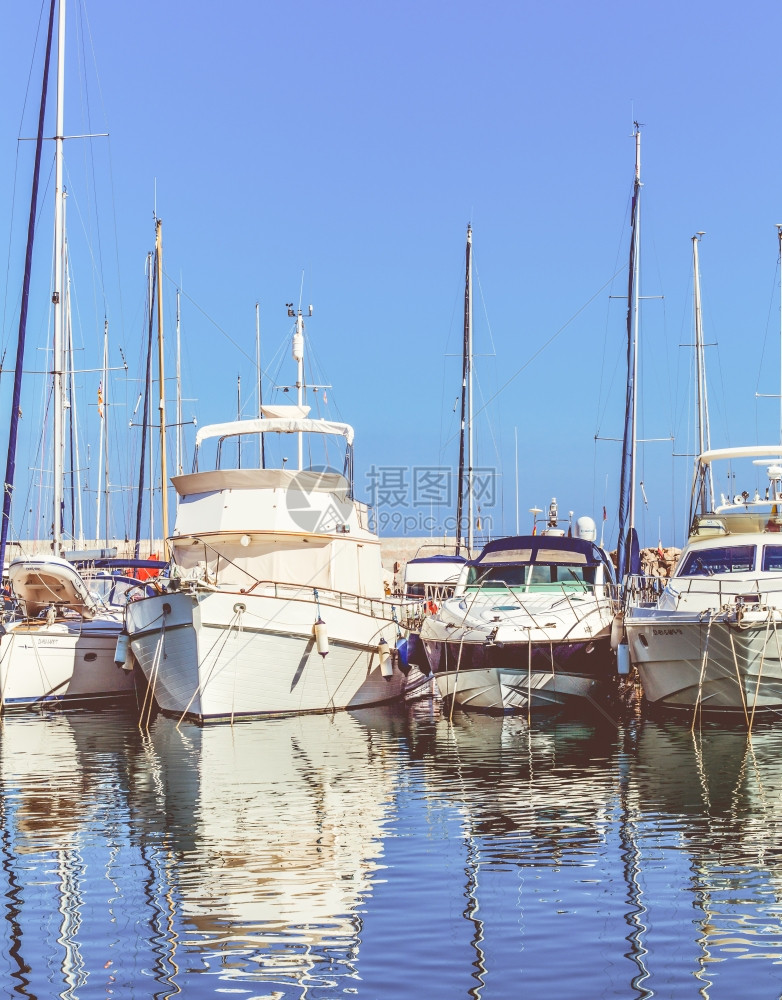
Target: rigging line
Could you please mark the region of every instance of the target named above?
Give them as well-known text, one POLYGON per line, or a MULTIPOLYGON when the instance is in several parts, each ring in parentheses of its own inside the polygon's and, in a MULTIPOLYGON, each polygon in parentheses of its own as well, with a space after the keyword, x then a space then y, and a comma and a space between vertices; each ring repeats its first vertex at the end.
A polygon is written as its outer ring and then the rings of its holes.
MULTIPOLYGON (((52 160, 43 190, 42 194, 39 198, 39 206, 37 211, 35 224, 37 230, 44 212, 48 211, 46 203, 48 195, 51 189, 54 172, 54 160, 52 160)), ((19 294, 15 300, 15 305, 17 309, 21 307, 21 302, 22 294, 20 289, 19 294)), ((5 349, 8 343, 5 330, 3 336, 4 337, 3 344, 5 349)), ((6 289, 6 303, 4 307, 4 318, 7 311, 7 287, 6 289)), ((10 273, 10 259, 11 249, 9 245, 9 258, 8 267, 10 273)), ((14 331, 10 330, 6 332, 9 336, 14 331)), ((11 235, 9 230, 9 241, 11 235)))
POLYGON ((764 373, 764 360, 769 333, 769 328, 771 321, 772 311, 775 311, 775 306, 778 310, 779 300, 777 290, 779 286, 779 272, 780 260, 778 255, 775 267, 774 280, 770 298, 765 330, 760 359, 758 367, 756 385, 756 395, 760 388, 761 377, 764 373))
POLYGON ((33 74, 35 55, 40 37, 46 4, 46 0, 41 0, 38 24, 36 30, 35 39, 29 65, 27 82, 20 116, 17 137, 17 149, 12 189, 13 193, 12 197, 11 214, 8 234, 9 238, 6 274, 6 285, 3 312, 3 335, 5 338, 5 327, 7 306, 8 278, 10 271, 11 249, 13 226, 16 203, 16 186, 18 174, 19 152, 25 114, 29 97, 33 74))
MULTIPOLYGON (((458 309, 463 311, 463 275, 457 284, 456 289, 452 302, 451 318, 448 327, 448 334, 446 339, 445 352, 442 357, 442 384, 441 405, 440 426, 438 444, 438 461, 443 462, 446 445, 456 437, 458 430, 454 433, 451 427, 445 429, 443 419, 445 400, 446 371, 448 364, 449 351, 454 328, 455 318, 458 309), (447 442, 443 442, 445 432, 451 435, 447 442)), ((461 398, 461 382, 459 382, 460 388, 451 412, 451 418, 455 414, 461 398)), ((454 420, 449 418, 449 423, 453 424, 454 420)), ((459 354, 461 358, 461 343, 459 354)), ((459 422, 457 418, 457 428, 459 422)))
MULTIPOLYGON (((86 214, 82 213, 82 207, 78 197, 72 193, 73 189, 67 185, 68 199, 74 201, 77 214, 86 243, 88 255, 92 266, 93 288, 95 284, 94 280, 96 273, 100 278, 99 284, 103 305, 103 315, 107 315, 107 304, 105 286, 103 275, 102 254, 99 231, 97 239, 98 248, 97 257, 93 249, 93 242, 90 236, 90 216, 88 203, 86 214)), ((71 174, 66 163, 65 172, 69 181, 71 174)), ((99 312, 96 307, 96 314, 99 312)), ((96 233, 98 228, 96 224, 96 233)))
MULTIPOLYGON (((98 269, 100 293, 103 299, 103 312, 105 317, 107 311, 106 294, 103 267, 103 259, 95 167, 94 144, 91 137, 84 148, 85 176, 91 180, 91 188, 94 198, 88 217, 91 231, 93 218, 95 224, 94 228, 97 245, 98 269)), ((77 54, 81 57, 78 64, 81 75, 82 85, 79 91, 88 136, 92 131, 92 117, 86 70, 86 60, 84 48, 84 31, 82 20, 84 13, 84 4, 77 6, 80 17, 76 18, 77 43, 76 48, 77 54)), ((93 270, 93 295, 95 295, 95 274, 93 270)), ((86 190, 90 190, 89 185, 85 185, 86 190)), ((87 245, 93 245, 91 239, 87 245)))
POLYGON ((500 387, 473 416, 473 420, 483 412, 517 377, 567 329, 580 315, 611 283, 624 268, 624 264, 585 302, 571 316, 544 344, 534 352, 520 368, 503 383, 500 387))
MULTIPOLYGON (((610 295, 606 304, 606 319, 603 340, 599 385, 597 397, 597 409, 598 413, 597 432, 599 437, 602 420, 600 413, 600 402, 603 398, 605 363, 608 339, 610 306, 610 295)), ((616 250, 615 265, 618 269, 616 273, 621 273, 625 268, 626 264, 619 265, 618 260, 626 258, 625 241, 625 236, 621 235, 616 250)), ((627 199, 621 231, 624 234, 628 226, 628 221, 632 204, 632 196, 627 199)), ((615 357, 615 366, 607 386, 613 385, 614 379, 619 362, 620 351, 614 351, 615 357)), ((609 402, 607 391, 602 415, 604 418, 609 402)))
POLYGON ((485 321, 486 323, 492 350, 492 356, 496 358, 496 346, 494 342, 493 333, 487 310, 485 299, 483 294, 474 253, 473 254, 473 263, 475 271, 475 280, 477 284, 485 321))
MULTIPOLYGON (((228 332, 224 329, 201 307, 199 303, 180 287, 181 294, 216 328, 252 365, 254 370, 256 369, 256 359, 248 354, 231 336, 228 332)), ((172 277, 168 274, 164 268, 163 273, 165 278, 171 282, 174 287, 179 287, 172 277)), ((261 366, 261 374, 274 384, 268 372, 261 366)))

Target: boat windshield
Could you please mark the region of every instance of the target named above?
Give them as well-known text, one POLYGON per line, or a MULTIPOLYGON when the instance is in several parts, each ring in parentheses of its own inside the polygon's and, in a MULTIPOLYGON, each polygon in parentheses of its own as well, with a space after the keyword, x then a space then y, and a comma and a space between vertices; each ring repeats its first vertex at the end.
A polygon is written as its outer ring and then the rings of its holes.
POLYGON ((475 591, 479 589, 510 589, 528 592, 545 591, 550 589, 584 591, 594 586, 596 565, 571 565, 560 563, 537 563, 531 565, 469 566, 465 589, 475 591))
MULTIPOLYGON (((708 576, 726 574, 751 572, 755 566, 756 546, 752 545, 735 545, 729 546, 711 547, 707 549, 693 551, 688 554, 676 576, 681 577, 708 576)), ((782 569, 782 559, 780 559, 780 569, 782 569)))
POLYGON ((762 571, 767 572, 782 572, 782 545, 765 545, 763 548, 762 563, 762 571))

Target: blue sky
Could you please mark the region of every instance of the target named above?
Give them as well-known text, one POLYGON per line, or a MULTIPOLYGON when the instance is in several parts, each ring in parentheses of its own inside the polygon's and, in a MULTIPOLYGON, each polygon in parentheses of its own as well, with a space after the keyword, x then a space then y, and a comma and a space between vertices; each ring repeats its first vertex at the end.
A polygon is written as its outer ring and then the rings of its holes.
MULTIPOLYGON (((367 494, 372 467, 409 470, 456 464, 464 234, 471 220, 475 247, 476 465, 497 469, 503 498, 492 513, 495 533, 515 530, 515 433, 518 437, 520 528, 529 527, 528 508, 557 496, 563 509, 597 517, 607 505, 607 542, 615 543, 619 446, 594 438, 622 432, 624 307, 625 271, 633 164, 632 118, 643 123, 642 291, 643 309, 641 436, 677 439, 645 446, 639 464, 649 504, 639 515, 643 542, 681 542, 692 462, 672 455, 692 452, 691 351, 692 292, 690 236, 704 229, 701 257, 704 312, 714 445, 777 441, 779 401, 755 397, 779 388, 779 296, 776 223, 782 221, 779 193, 778 66, 779 7, 762 1, 737 9, 710 4, 444 3, 263 3, 99 5, 70 0, 67 132, 110 132, 110 138, 68 142, 69 229, 85 359, 96 356, 104 310, 110 318, 113 365, 121 345, 134 378, 140 362, 145 287, 144 257, 153 244, 153 208, 163 221, 168 331, 173 332, 174 286, 181 284, 185 410, 202 424, 233 417, 240 374, 248 416, 253 412, 254 302, 261 302, 264 366, 275 372, 290 329, 284 303, 300 299, 316 309, 307 331, 322 377, 332 385, 324 413, 355 425, 358 492, 367 494), (93 218, 89 239, 78 230, 93 218)), ((12 365, 33 145, 16 139, 33 134, 41 53, 33 54, 40 10, 34 1, 6 10, 0 64, 0 225, 8 240, 2 335, 12 365)), ((43 201, 28 357, 46 340, 51 198, 43 201)), ((138 438, 116 406, 112 449, 114 482, 129 486, 138 438)), ((41 438, 41 384, 23 403, 23 477, 41 438)), ((84 438, 96 437, 93 376, 85 376, 84 438)), ((115 402, 132 411, 138 383, 111 385, 115 402)), ((43 532, 45 496, 27 490, 25 504, 43 532)), ((6 420, 12 379, 3 371, 0 403, 6 420)), ((423 515, 409 496, 403 511, 415 520, 423 515)), ((292 366, 283 361, 279 380, 292 382, 292 366)), ((116 521, 129 519, 118 498, 116 521)))

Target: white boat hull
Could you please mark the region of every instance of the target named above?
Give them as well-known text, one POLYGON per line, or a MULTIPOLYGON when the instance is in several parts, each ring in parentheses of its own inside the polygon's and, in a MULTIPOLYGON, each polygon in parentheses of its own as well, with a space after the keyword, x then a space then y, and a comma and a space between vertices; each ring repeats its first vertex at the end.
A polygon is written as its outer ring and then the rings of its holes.
POLYGON ((782 629, 782 614, 761 611, 744 614, 738 626, 735 612, 728 612, 709 621, 708 615, 669 612, 664 615, 655 610, 635 609, 625 622, 632 664, 636 667, 646 700, 662 706, 745 711, 782 708, 782 640, 778 630, 782 629))
POLYGON ((132 651, 159 707, 167 713, 209 720, 333 711, 382 703, 403 696, 404 676, 395 665, 390 677, 382 676, 378 646, 382 636, 393 650, 397 629, 394 621, 333 606, 317 607, 313 600, 294 600, 264 595, 198 591, 167 594, 133 603, 127 608, 127 624, 132 651), (328 628, 329 650, 326 656, 319 655, 312 625, 321 614, 328 628))
POLYGON ((561 707, 599 697, 615 673, 610 646, 610 630, 601 617, 593 624, 580 622, 565 635, 546 637, 541 629, 533 642, 506 638, 514 634, 511 629, 497 630, 497 641, 491 642, 477 630, 449 629, 436 619, 428 617, 422 627, 420 637, 413 645, 413 662, 431 671, 442 699, 452 699, 463 708, 500 712, 561 707))
POLYGON ((19 621, 6 624, 6 631, 0 640, 0 698, 3 709, 24 708, 35 704, 70 703, 90 703, 135 696, 135 685, 132 673, 119 668, 114 661, 117 639, 123 624, 118 620, 93 619, 55 622, 51 625, 19 621))

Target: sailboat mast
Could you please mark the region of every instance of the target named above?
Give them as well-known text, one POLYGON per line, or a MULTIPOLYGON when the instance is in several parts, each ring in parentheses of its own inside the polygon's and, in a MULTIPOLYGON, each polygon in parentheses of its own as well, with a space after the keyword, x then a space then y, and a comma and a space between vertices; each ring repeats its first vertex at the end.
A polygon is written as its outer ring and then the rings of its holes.
MULTIPOLYGON (((237 421, 241 421, 241 375, 237 375, 237 421)), ((237 468, 242 469, 242 463, 241 435, 237 435, 237 468)))
MULTIPOLYGON (((698 455, 704 454, 704 447, 703 405, 702 390, 703 385, 702 364, 702 334, 698 247, 701 233, 692 237, 693 259, 694 316, 695 322, 696 381, 697 420, 698 438, 698 455)), ((701 513, 705 512, 703 505, 704 498, 701 494, 701 513)))
POLYGON ((104 536, 106 548, 109 544, 110 514, 109 500, 110 494, 109 447, 109 431, 108 418, 109 414, 108 385, 109 359, 109 326, 108 319, 104 319, 104 344, 102 382, 103 432, 104 464, 104 536))
POLYGON ((59 555, 62 549, 62 526, 64 459, 63 334, 63 273, 64 269, 63 252, 63 150, 64 128, 65 46, 65 0, 60 0, 58 11, 58 59, 55 140, 54 242, 55 256, 52 299, 54 311, 52 365, 53 389, 53 512, 52 543, 54 554, 59 555))
MULTIPOLYGON (((148 289, 147 294, 148 315, 146 365, 144 387, 142 415, 142 434, 140 454, 134 551, 134 557, 139 559, 140 547, 141 527, 145 486, 144 478, 145 474, 149 403, 150 391, 152 341, 154 305, 154 287, 155 281, 152 254, 148 253, 146 263, 148 289)), ((150 546, 152 543, 152 534, 150 529, 150 546)))
POLYGON ((470 342, 471 320, 470 281, 471 255, 471 227, 468 223, 465 259, 465 282, 462 369, 462 378, 460 408, 460 439, 457 487, 456 534, 456 555, 460 554, 463 535, 465 484, 465 452, 467 420, 468 373, 471 346, 470 342))
POLYGON ((100 528, 101 518, 101 499, 103 472, 104 438, 106 431, 105 411, 103 407, 104 393, 105 389, 104 382, 107 366, 107 349, 108 325, 105 321, 104 327, 103 360, 98 402, 98 415, 100 423, 100 428, 98 454, 98 470, 96 496, 96 515, 95 538, 97 544, 101 536, 100 528))
POLYGON ((621 461, 617 553, 618 579, 623 582, 628 574, 638 573, 640 566, 635 522, 636 488, 637 408, 638 362, 640 303, 639 277, 640 265, 640 194, 641 190, 640 125, 635 121, 633 135, 635 142, 635 167, 631 219, 631 232, 626 321, 627 351, 627 379, 625 403, 625 419, 621 461))
POLYGON ((467 399, 468 403, 467 430, 467 515, 468 522, 467 541, 468 551, 471 557, 474 544, 473 449, 473 421, 472 360, 473 356, 472 329, 472 227, 468 225, 466 251, 466 290, 465 294, 467 361, 467 399))
MULTIPOLYGON (((692 237, 693 253, 693 271, 696 368, 696 384, 698 451, 699 456, 710 448, 710 438, 703 335, 699 261, 699 244, 704 232, 699 232, 692 237)), ((703 468, 701 481, 699 485, 699 497, 698 502, 701 514, 705 514, 713 505, 713 485, 711 464, 703 468)))
MULTIPOLYGON (((296 314, 296 326, 293 340, 292 355, 297 364, 297 403, 299 407, 303 407, 304 396, 304 327, 302 311, 299 307, 296 314)), ((303 435, 300 431, 297 435, 298 439, 298 469, 303 470, 303 435)))
POLYGON ((158 351, 159 369, 159 413, 160 435, 161 491, 161 505, 163 540, 164 548, 167 548, 168 528, 167 456, 166 451, 165 377, 164 364, 164 337, 162 283, 163 274, 162 265, 162 223, 160 219, 156 219, 156 246, 157 284, 158 351))
POLYGON ((19 321, 11 407, 10 422, 2 505, 2 523, 0 527, 0 570, 4 568, 14 485, 24 354, 35 229, 36 222, 41 159, 54 21, 55 0, 51 0, 49 16, 41 95, 39 110, 31 195, 19 321))
POLYGON ((632 311, 633 345, 632 390, 631 445, 630 465, 629 524, 631 530, 635 528, 637 427, 639 322, 640 318, 640 205, 641 181, 641 135, 639 123, 634 124, 635 147, 634 215, 633 222, 633 296, 631 305, 632 311))
MULTIPOLYGON (((255 333, 256 355, 257 380, 258 402, 258 419, 262 418, 263 414, 262 407, 262 382, 261 359, 260 322, 259 303, 255 303, 255 333)), ((265 468, 265 460, 264 437, 262 432, 259 436, 259 468, 265 468)))
MULTIPOLYGON (((180 318, 180 290, 177 288, 176 295, 176 426, 176 445, 175 466, 177 475, 181 475, 183 471, 182 462, 183 445, 182 436, 182 405, 181 382, 181 341, 180 318)), ((179 500, 178 493, 176 502, 178 507, 179 500)))
POLYGON ((782 224, 777 224, 780 259, 780 443, 782 443, 782 224))
POLYGON ((84 532, 81 487, 80 450, 76 406, 74 356, 73 343, 71 298, 70 291, 71 287, 69 257, 66 243, 65 305, 67 350, 69 373, 69 381, 70 419, 73 442, 71 450, 71 460, 73 468, 71 474, 72 478, 75 482, 74 491, 78 517, 78 536, 79 548, 84 546, 84 532))

